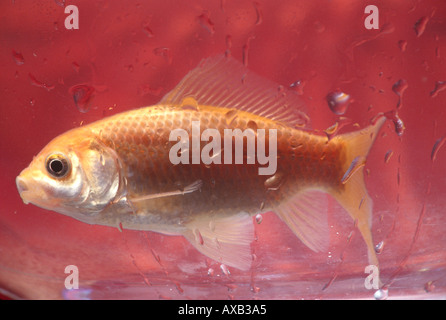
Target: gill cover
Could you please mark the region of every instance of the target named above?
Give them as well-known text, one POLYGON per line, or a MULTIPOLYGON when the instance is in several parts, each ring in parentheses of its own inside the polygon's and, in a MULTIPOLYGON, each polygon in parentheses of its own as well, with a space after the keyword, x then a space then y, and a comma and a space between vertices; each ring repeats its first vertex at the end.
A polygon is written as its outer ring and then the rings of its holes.
POLYGON ((118 156, 115 151, 109 148, 94 139, 88 147, 77 154, 79 162, 79 170, 81 171, 83 184, 83 200, 79 203, 75 204, 84 214, 91 213, 99 213, 116 197, 120 184, 120 168, 118 156))

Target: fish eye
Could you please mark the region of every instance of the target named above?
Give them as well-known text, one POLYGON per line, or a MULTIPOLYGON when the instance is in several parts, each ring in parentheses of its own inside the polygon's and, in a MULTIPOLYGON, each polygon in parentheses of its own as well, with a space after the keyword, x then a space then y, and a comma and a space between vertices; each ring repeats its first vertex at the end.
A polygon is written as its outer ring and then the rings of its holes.
POLYGON ((70 169, 70 164, 66 157, 60 154, 53 154, 49 156, 48 157, 46 161, 46 169, 49 174, 56 178, 62 178, 66 176, 70 169))

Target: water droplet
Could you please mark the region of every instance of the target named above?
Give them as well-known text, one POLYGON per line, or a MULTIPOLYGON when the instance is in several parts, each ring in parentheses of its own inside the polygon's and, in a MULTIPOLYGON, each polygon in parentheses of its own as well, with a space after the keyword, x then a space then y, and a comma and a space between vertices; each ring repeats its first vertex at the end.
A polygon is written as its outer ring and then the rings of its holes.
POLYGON ((72 62, 72 66, 75 72, 79 73, 80 66, 79 65, 77 62, 72 62))
POLYGON ((160 258, 156 251, 153 249, 151 249, 152 256, 153 256, 158 263, 160 263, 160 258))
POLYGON ((352 101, 352 100, 348 94, 339 91, 335 91, 328 94, 326 97, 327 102, 332 112, 337 115, 342 115, 346 112, 347 108, 352 101))
POLYGON ((359 204, 358 209, 359 210, 360 210, 365 200, 365 197, 362 197, 359 204))
POLYGON ((392 150, 388 150, 384 157, 385 163, 388 163, 389 162, 391 157, 392 157, 393 153, 393 151, 392 150))
POLYGON ((400 47, 401 52, 405 52, 407 47, 407 41, 405 40, 400 40, 398 43, 399 49, 400 47))
POLYGON ((215 33, 215 26, 213 22, 211 21, 209 16, 207 12, 204 13, 198 17, 198 20, 201 26, 210 33, 213 34, 215 33))
POLYGON ((260 288, 254 285, 252 287, 251 285, 251 290, 253 293, 257 293, 260 292, 260 288))
POLYGON ((404 134, 405 127, 403 121, 398 117, 400 116, 396 115, 396 119, 394 120, 393 120, 395 128, 395 132, 399 135, 397 136, 402 136, 403 132, 404 134))
POLYGON ((226 284, 227 289, 228 287, 228 291, 231 291, 237 289, 238 286, 237 285, 232 283, 227 283, 229 284, 226 284))
POLYGON ((49 85, 42 82, 38 80, 30 73, 28 74, 31 81, 31 84, 36 86, 39 87, 46 89, 48 91, 50 91, 54 89, 56 87, 53 85, 49 85))
POLYGON ((399 116, 397 111, 396 110, 392 110, 392 111, 387 112, 383 115, 388 119, 391 120, 394 124, 395 128, 395 132, 396 132, 398 136, 402 136, 403 132, 404 134, 405 127, 403 122, 399 116))
POLYGON ((382 241, 375 246, 375 251, 377 254, 381 254, 383 250, 384 246, 384 241, 382 241))
POLYGON ((428 293, 434 291, 435 289, 434 281, 430 281, 426 283, 424 287, 425 291, 428 293))
POLYGON ((255 220, 257 224, 260 224, 262 221, 263 220, 263 216, 260 214, 258 214, 255 216, 255 220))
POLYGON ((285 89, 283 85, 279 85, 277 91, 278 91, 278 95, 279 97, 282 96, 286 96, 286 94, 285 89))
POLYGON ((80 288, 78 289, 65 289, 62 291, 62 295, 63 299, 68 300, 90 300, 91 298, 91 293, 94 291, 90 288, 80 288))
POLYGON ((231 35, 227 35, 225 39, 226 44, 226 48, 225 55, 226 57, 230 57, 231 55, 232 42, 232 38, 231 35))
POLYGON ((215 230, 215 223, 212 219, 209 223, 209 228, 213 233, 215 230))
POLYGON ((383 288, 378 290, 374 293, 374 298, 377 300, 384 300, 388 298, 388 290, 387 288, 383 288))
POLYGON ((301 148, 303 145, 303 144, 299 142, 299 140, 295 137, 291 137, 290 141, 289 144, 290 142, 290 147, 293 149, 301 148))
POLYGON ((154 48, 153 52, 156 56, 160 56, 164 58, 168 64, 171 64, 172 60, 171 51, 169 48, 164 47, 154 48))
POLYGON ((326 134, 329 140, 338 132, 339 123, 337 122, 331 126, 324 131, 326 134))
POLYGON ((218 239, 219 238, 214 238, 213 241, 219 250, 220 248, 221 250, 221 245, 218 239))
POLYGON ((341 128, 352 122, 351 119, 344 117, 340 117, 338 121, 334 124, 328 128, 324 131, 327 136, 328 140, 330 140, 338 133, 341 128))
POLYGON ((35 99, 31 98, 33 99, 30 99, 30 105, 33 106, 35 105, 35 99))
POLYGON ((183 294, 184 292, 184 291, 180 285, 180 283, 176 281, 173 281, 177 290, 179 294, 183 294))
POLYGON ((200 111, 198 109, 198 104, 197 100, 193 97, 191 96, 190 96, 183 98, 183 99, 180 104, 181 108, 184 110, 200 111))
POLYGON ((446 136, 443 137, 438 139, 437 139, 433 147, 431 154, 431 159, 433 163, 436 159, 439 149, 445 144, 446 140, 446 136))
POLYGON ((201 245, 204 245, 204 241, 200 232, 198 229, 195 229, 194 232, 195 237, 195 241, 201 245))
POLYGON ((401 108, 402 102, 402 97, 404 93, 408 86, 407 82, 405 79, 401 79, 395 83, 392 87, 392 90, 399 96, 399 100, 397 105, 397 109, 401 108))
POLYGON ((148 94, 155 96, 159 96, 163 90, 163 87, 160 86, 156 87, 152 87, 151 85, 145 84, 138 87, 138 93, 140 96, 144 96, 148 94))
POLYGON ((296 119, 297 117, 294 127, 299 128, 305 127, 306 126, 310 123, 310 119, 308 115, 305 113, 301 111, 297 110, 296 115, 296 119))
POLYGON ((258 126, 256 122, 252 120, 249 120, 247 124, 247 127, 255 132, 257 132, 258 126))
POLYGON ((256 12, 256 23, 254 24, 259 25, 263 22, 262 11, 260 10, 260 6, 258 2, 254 1, 253 4, 255 8, 256 12))
POLYGON ((437 96, 439 92, 446 90, 446 81, 438 81, 435 83, 435 87, 434 90, 430 92, 430 96, 432 97, 436 97, 437 96))
POLYGON ((230 275, 230 272, 228 268, 225 264, 221 264, 220 267, 220 268, 225 275, 228 276, 230 275))
POLYGON ((25 62, 23 55, 21 53, 17 52, 14 50, 12 50, 12 54, 15 62, 17 65, 23 65, 25 62))
POLYGON ((380 27, 380 31, 379 33, 380 35, 385 34, 389 34, 394 32, 395 30, 395 26, 391 23, 385 23, 380 27))
POLYGON ((234 109, 230 110, 231 111, 226 112, 225 117, 225 121, 228 126, 231 126, 232 122, 237 118, 238 110, 234 109))
POLYGON ((420 37, 424 32, 427 24, 429 20, 429 17, 425 16, 424 16, 417 21, 414 26, 414 29, 416 33, 417 37, 420 37))
POLYGON ((290 84, 289 88, 297 92, 298 95, 303 95, 303 89, 306 83, 306 82, 302 80, 298 80, 291 84, 290 84))
POLYGON ((208 270, 208 274, 209 276, 213 276, 215 271, 214 270, 213 268, 209 268, 208 270))
MULTIPOLYGON (((105 161, 106 161, 104 156, 101 152, 100 157, 100 161, 102 166, 105 166, 105 161)), ((102 129, 100 132, 100 137, 102 133, 102 129)))
POLYGON ((65 7, 65 1, 67 0, 54 0, 56 4, 62 7, 65 7))
POLYGON ((73 96, 74 101, 77 108, 80 112, 85 113, 89 111, 90 109, 90 103, 94 95, 95 90, 92 86, 85 84, 82 84, 73 86, 69 89, 69 93, 73 96))
POLYGON ((283 183, 285 179, 285 177, 283 173, 279 171, 277 173, 265 180, 264 185, 268 190, 272 190, 273 191, 278 190, 283 183))
POLYGON ((357 156, 352 162, 342 178, 341 181, 342 184, 346 184, 348 181, 353 175, 353 174, 361 168, 365 166, 366 162, 366 157, 362 156, 357 156))
POLYGON ((153 32, 152 31, 148 25, 147 24, 143 26, 143 31, 147 36, 149 38, 153 38, 154 36, 153 32))
POLYGON ((254 36, 250 36, 247 40, 246 44, 244 45, 242 50, 243 52, 243 56, 242 61, 243 59, 243 64, 246 68, 248 65, 248 61, 249 49, 250 45, 249 44, 251 40, 255 38, 254 36))

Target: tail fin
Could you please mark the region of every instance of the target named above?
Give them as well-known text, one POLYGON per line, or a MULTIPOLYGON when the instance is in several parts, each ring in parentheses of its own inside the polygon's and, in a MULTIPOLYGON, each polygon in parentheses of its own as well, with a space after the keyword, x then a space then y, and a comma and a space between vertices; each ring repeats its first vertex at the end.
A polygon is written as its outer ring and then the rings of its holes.
POLYGON ((375 250, 371 232, 372 218, 372 200, 369 196, 364 182, 363 167, 365 163, 365 159, 375 140, 380 129, 386 120, 386 117, 380 117, 373 125, 356 132, 340 135, 334 138, 343 141, 346 145, 346 158, 343 169, 345 173, 343 181, 345 187, 340 191, 332 194, 335 198, 357 223, 357 225, 365 241, 368 248, 368 253, 369 263, 377 266, 379 265, 375 250))

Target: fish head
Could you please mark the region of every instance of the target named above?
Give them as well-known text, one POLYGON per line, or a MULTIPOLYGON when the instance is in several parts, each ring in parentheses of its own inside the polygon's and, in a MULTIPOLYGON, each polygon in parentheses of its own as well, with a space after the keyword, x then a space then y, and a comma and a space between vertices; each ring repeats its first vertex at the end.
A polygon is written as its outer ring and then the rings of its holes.
POLYGON ((31 203, 42 208, 58 212, 88 223, 94 223, 95 218, 106 206, 110 204, 117 195, 119 187, 121 174, 118 158, 115 152, 94 138, 89 138, 84 134, 69 132, 56 138, 43 148, 27 167, 19 175, 16 179, 17 188, 21 197, 25 204, 31 203))

